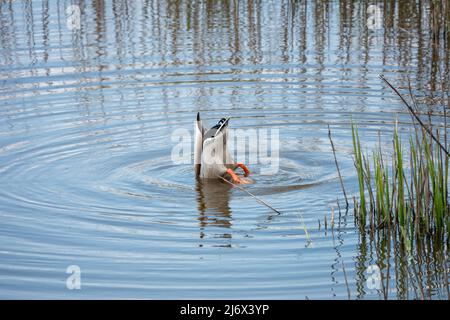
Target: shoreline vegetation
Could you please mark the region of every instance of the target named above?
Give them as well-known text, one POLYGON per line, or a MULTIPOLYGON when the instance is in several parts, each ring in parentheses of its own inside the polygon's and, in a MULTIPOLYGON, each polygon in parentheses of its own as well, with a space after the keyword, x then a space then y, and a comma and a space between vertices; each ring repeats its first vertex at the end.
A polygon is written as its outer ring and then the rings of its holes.
MULTIPOLYGON (((450 218, 450 206, 448 194, 449 154, 447 147, 447 114, 444 106, 444 124, 439 126, 432 123, 430 116, 425 123, 420 117, 418 106, 410 87, 411 106, 395 87, 380 74, 381 79, 397 94, 409 110, 413 120, 414 128, 407 144, 400 138, 396 122, 393 132, 392 149, 383 151, 380 140, 374 150, 365 152, 359 137, 357 125, 352 121, 352 137, 355 169, 358 182, 358 197, 353 197, 355 223, 360 231, 360 242, 365 244, 368 236, 371 244, 375 246, 377 254, 377 265, 381 266, 382 290, 385 299, 389 298, 390 263, 393 257, 397 289, 401 287, 398 277, 402 278, 407 298, 408 287, 414 288, 416 298, 421 299, 431 298, 434 288, 427 285, 435 274, 429 272, 430 265, 442 271, 445 290, 449 299, 447 256, 449 242, 450 218), (431 251, 433 256, 433 262, 426 261, 431 251), (406 262, 406 268, 401 266, 397 259, 406 262)), ((333 143, 329 134, 338 173, 348 210, 347 196, 336 158, 333 143)))
POLYGON ((401 95, 384 77, 380 76, 399 96, 405 104, 416 122, 414 126, 414 132, 409 139, 409 152, 406 152, 396 124, 393 132, 392 147, 392 154, 388 155, 382 151, 380 142, 371 155, 362 152, 357 125, 352 122, 352 136, 355 168, 357 173, 359 190, 359 199, 354 198, 354 214, 361 229, 368 225, 370 231, 383 228, 394 228, 401 232, 403 240, 411 242, 413 236, 430 235, 445 236, 449 229, 449 220, 450 206, 448 197, 449 153, 447 149, 447 129, 446 112, 444 106, 444 125, 443 132, 431 122, 431 117, 426 124, 417 116, 418 108, 411 93, 414 108, 409 105, 401 95))

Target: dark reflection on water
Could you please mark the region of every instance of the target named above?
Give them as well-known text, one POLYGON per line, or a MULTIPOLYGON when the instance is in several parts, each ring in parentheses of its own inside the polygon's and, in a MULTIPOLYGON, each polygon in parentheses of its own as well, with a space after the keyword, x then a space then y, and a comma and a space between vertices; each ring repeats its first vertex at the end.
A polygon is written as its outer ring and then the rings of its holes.
MULTIPOLYGON (((212 234, 213 237, 219 237, 225 239, 232 239, 232 234, 226 232, 226 229, 232 226, 232 214, 229 202, 230 200, 232 186, 219 181, 209 179, 203 181, 197 180, 196 186, 198 206, 199 216, 200 240, 208 236, 208 227, 215 227, 224 228, 224 233, 216 234, 212 234)), ((223 244, 220 246, 230 246, 229 242, 228 244, 223 244)), ((200 241, 199 246, 204 246, 200 241)))
POLYGON ((0 216, 0 282, 1 296, 9 298, 31 297, 38 291, 41 297, 300 298, 372 298, 447 298, 445 259, 449 243, 437 247, 429 238, 417 242, 412 262, 399 242, 382 235, 363 235, 354 227, 352 214, 341 213, 334 230, 324 229, 323 220, 342 198, 327 135, 327 123, 331 126, 348 193, 356 193, 357 185, 351 154, 350 120, 357 120, 368 151, 378 139, 378 131, 389 149, 393 122, 398 118, 402 132, 409 133, 411 120, 403 106, 377 77, 381 72, 402 90, 407 90, 409 82, 425 112, 429 107, 441 123, 442 106, 448 106, 449 78, 450 8, 445 1, 155 1, 148 0, 128 1, 29 1, 0 1, 0 216), (180 128, 191 130, 197 110, 208 120, 233 115, 233 128, 280 129, 280 170, 275 176, 259 176, 260 163, 251 166, 255 183, 247 188, 283 213, 278 216, 247 195, 222 183, 195 182, 191 164, 174 164, 171 160, 173 131, 180 128), (65 289, 64 271, 69 264, 80 264, 85 276, 81 294, 65 289), (375 263, 382 269, 383 289, 369 291, 367 268, 375 263), (79 20, 67 8, 73 4, 80 9, 79 20), (371 22, 374 12, 383 19, 374 28, 371 22))

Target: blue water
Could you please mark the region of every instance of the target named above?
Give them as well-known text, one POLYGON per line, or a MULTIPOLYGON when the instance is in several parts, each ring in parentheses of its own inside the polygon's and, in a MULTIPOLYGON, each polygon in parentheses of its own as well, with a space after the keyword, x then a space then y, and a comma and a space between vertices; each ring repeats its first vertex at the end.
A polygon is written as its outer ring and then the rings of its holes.
MULTIPOLYGON (((329 123, 348 195, 357 195, 357 182, 353 166, 350 122, 357 121, 367 151, 380 139, 387 149, 396 119, 405 135, 411 128, 411 119, 401 102, 377 76, 382 73, 404 91, 410 78, 419 98, 439 97, 448 69, 448 50, 429 46, 431 37, 425 19, 427 3, 421 17, 416 7, 402 1, 391 7, 379 7, 384 22, 373 30, 367 26, 367 4, 350 1, 89 1, 84 2, 60 1, 1 1, 0 13, 0 299, 31 298, 196 298, 348 299, 383 299, 381 291, 367 287, 368 267, 378 263, 379 253, 374 243, 362 236, 354 224, 352 206, 347 214, 327 133, 329 123), (174 131, 182 129, 192 132, 197 111, 210 126, 224 116, 231 116, 230 129, 278 130, 280 140, 279 169, 276 175, 260 175, 261 163, 249 164, 254 183, 244 188, 282 212, 278 214, 239 189, 224 183, 196 183, 192 163, 175 164, 170 156, 177 141, 173 139, 174 131), (69 290, 67 268, 73 264, 81 269, 81 289, 69 290)), ((417 298, 414 282, 404 282, 405 274, 390 271, 389 298, 417 298)), ((431 298, 447 298, 438 276, 429 283, 431 298)), ((393 255, 391 269, 408 263, 393 255)))

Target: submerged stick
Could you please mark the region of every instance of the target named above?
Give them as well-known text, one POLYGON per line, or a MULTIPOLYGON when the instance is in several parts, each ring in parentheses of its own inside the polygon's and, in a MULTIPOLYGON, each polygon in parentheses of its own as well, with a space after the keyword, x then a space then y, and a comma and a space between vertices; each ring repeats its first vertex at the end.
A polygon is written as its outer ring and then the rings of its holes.
POLYGON ((379 77, 397 94, 417 121, 421 126, 431 137, 446 154, 448 158, 449 156, 450 158, 450 153, 440 142, 434 135, 430 129, 424 124, 420 118, 413 109, 399 92, 398 90, 385 79, 383 75, 380 74, 379 77))
POLYGON ((351 297, 351 294, 349 286, 346 272, 343 258, 342 257, 341 262, 342 265, 344 276, 347 292, 348 298, 350 301, 351 297))
POLYGON ((300 215, 301 220, 303 224, 304 229, 307 241, 306 245, 304 246, 307 247, 312 243, 312 240, 307 230, 306 225, 304 222, 303 216, 300 212, 299 216, 300 215))
POLYGON ((332 230, 334 227, 334 207, 332 207, 331 210, 331 220, 330 222, 332 230))
POLYGON ((266 206, 278 214, 280 214, 282 213, 271 206, 261 199, 251 193, 245 189, 229 181, 221 176, 217 176, 226 182, 234 186, 250 195, 250 196, 254 198, 259 202, 266 206))
POLYGON ((348 210, 349 205, 345 189, 339 167, 335 151, 334 143, 333 142, 331 136, 330 126, 328 124, 328 136, 331 144, 334 157, 335 163, 340 181, 341 187, 342 188, 346 203, 346 209, 348 210))

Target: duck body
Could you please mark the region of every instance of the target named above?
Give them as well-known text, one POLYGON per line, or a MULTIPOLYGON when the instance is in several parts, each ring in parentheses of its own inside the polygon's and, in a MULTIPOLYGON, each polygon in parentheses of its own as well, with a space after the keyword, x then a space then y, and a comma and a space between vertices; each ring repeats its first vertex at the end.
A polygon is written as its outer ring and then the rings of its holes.
POLYGON ((235 183, 245 183, 243 179, 239 178, 234 171, 237 167, 241 167, 244 171, 246 177, 250 173, 247 167, 243 164, 235 162, 230 153, 228 147, 228 128, 229 118, 223 118, 214 126, 207 130, 204 127, 200 118, 200 114, 198 112, 195 127, 194 163, 196 176, 205 179, 217 179, 220 177, 233 181, 235 183))

